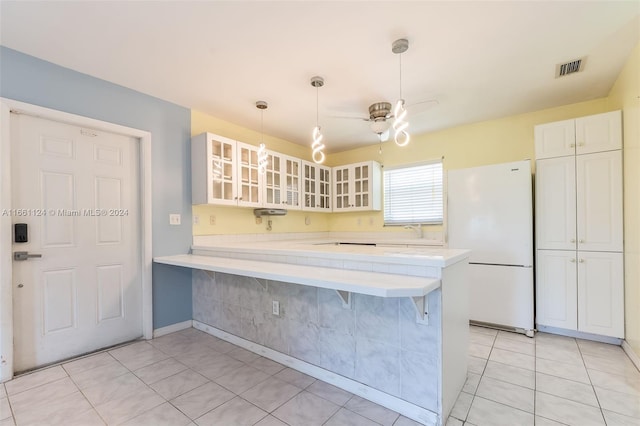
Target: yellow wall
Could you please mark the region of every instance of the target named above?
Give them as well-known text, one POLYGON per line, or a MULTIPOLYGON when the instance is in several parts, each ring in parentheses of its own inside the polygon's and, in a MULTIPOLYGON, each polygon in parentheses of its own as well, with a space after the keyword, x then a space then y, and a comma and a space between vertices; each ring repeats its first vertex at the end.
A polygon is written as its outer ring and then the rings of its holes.
MULTIPOLYGON (((534 146, 533 127, 538 124, 573 118, 607 111, 606 98, 557 107, 534 112, 466 125, 426 134, 414 136, 410 144, 403 148, 397 147, 393 141, 382 144, 382 155, 379 154, 379 145, 374 145, 327 156, 327 163, 332 166, 368 160, 375 160, 387 166, 392 166, 426 160, 443 158, 444 170, 463 168, 528 159, 534 159, 534 146)), ((330 231, 370 231, 409 232, 399 227, 391 227, 383 228, 383 212, 371 213, 339 213, 329 216, 330 231)), ((425 226, 425 231, 440 231, 442 226, 425 226)))
MULTIPOLYGON (((328 230, 328 214, 291 211, 285 217, 272 217, 272 231, 266 230, 268 218, 263 218, 262 223, 258 224, 251 208, 224 207, 208 205, 194 205, 192 212, 195 221, 196 216, 199 223, 193 225, 193 235, 228 234, 303 232, 320 232, 328 230), (211 216, 213 216, 215 225, 211 224, 211 216), (310 224, 306 225, 305 221, 307 217, 310 224)), ((211 116, 192 109, 191 120, 192 137, 207 131, 213 133, 250 144, 257 145, 261 139, 260 133, 211 116)), ((264 134, 264 141, 269 149, 299 158, 310 160, 309 148, 264 134)))
POLYGON ((614 85, 607 100, 607 109, 623 109, 624 161, 624 201, 625 229, 624 233, 625 249, 625 339, 640 358, 640 44, 638 44, 626 64, 614 85))

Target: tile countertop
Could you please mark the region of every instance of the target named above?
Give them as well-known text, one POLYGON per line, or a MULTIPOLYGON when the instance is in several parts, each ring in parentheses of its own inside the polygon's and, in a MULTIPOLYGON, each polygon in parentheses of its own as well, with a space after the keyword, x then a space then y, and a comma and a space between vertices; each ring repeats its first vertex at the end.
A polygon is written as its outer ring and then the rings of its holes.
POLYGON ((430 245, 428 240, 423 243, 416 239, 387 241, 376 241, 350 238, 349 240, 341 239, 278 240, 270 241, 244 242, 228 242, 211 245, 193 245, 192 254, 220 256, 223 252, 228 258, 230 253, 241 253, 250 255, 257 260, 267 260, 270 255, 282 256, 283 263, 295 263, 286 261, 285 257, 309 257, 366 262, 385 263, 393 263, 422 266, 430 266, 443 268, 456 263, 469 257, 471 251, 459 249, 447 249, 437 246, 430 245))

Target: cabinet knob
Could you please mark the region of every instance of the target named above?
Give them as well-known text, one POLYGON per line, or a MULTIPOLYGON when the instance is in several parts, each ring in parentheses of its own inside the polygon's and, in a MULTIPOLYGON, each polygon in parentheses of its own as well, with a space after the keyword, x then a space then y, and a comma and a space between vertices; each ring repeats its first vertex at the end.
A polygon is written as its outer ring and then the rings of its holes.
POLYGON ((574 238, 570 239, 571 244, 572 243, 575 243, 577 241, 575 240, 577 239, 574 238))
POLYGON ((583 142, 578 142, 577 146, 583 146, 586 144, 583 142))
POLYGON ((579 263, 583 263, 586 261, 583 259, 579 259, 579 263))
POLYGON ((586 241, 584 239, 580 239, 579 242, 579 243, 583 243, 586 241))
POLYGON ((575 258, 571 258, 570 261, 571 263, 575 263, 576 261, 576 259, 575 258))
POLYGON ((574 144, 573 142, 571 145, 570 143, 570 148, 575 148, 576 146, 575 142, 574 144))

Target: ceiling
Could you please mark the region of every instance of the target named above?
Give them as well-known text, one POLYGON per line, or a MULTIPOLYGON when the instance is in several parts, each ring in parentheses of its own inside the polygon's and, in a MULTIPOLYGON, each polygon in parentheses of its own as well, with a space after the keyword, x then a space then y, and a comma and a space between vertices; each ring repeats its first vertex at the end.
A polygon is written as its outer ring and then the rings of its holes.
POLYGON ((391 52, 392 41, 405 36, 410 42, 409 50, 402 55, 402 91, 408 105, 433 98, 438 101, 408 107, 411 134, 419 134, 468 123, 497 118, 606 96, 634 46, 640 41, 640 1, 405 1, 43 1, 0 1, 0 43, 5 46, 90 75, 259 131, 261 115, 254 102, 265 99, 270 106, 264 113, 264 133, 304 145, 311 143, 311 131, 316 123, 316 89, 309 84, 313 75, 324 76, 325 86, 318 89, 319 119, 329 153, 379 142, 367 122, 333 116, 368 117, 368 105, 379 100, 393 102, 399 98, 399 57, 391 52), (555 79, 555 65, 586 56, 584 72, 555 79))

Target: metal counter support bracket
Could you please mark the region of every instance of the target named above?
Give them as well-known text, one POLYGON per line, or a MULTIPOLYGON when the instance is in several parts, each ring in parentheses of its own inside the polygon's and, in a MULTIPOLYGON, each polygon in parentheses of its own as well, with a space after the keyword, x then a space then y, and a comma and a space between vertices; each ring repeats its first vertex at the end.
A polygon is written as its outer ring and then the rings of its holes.
POLYGON ((254 278, 254 279, 262 288, 265 292, 267 289, 267 280, 262 279, 258 278, 254 278))
POLYGON ((346 291, 342 290, 335 290, 338 295, 341 299, 343 308, 348 308, 350 309, 352 305, 351 300, 351 292, 346 291))
POLYGON ((428 307, 427 296, 417 296, 411 297, 413 304, 416 309, 417 315, 416 322, 420 324, 429 325, 428 316, 428 307))

